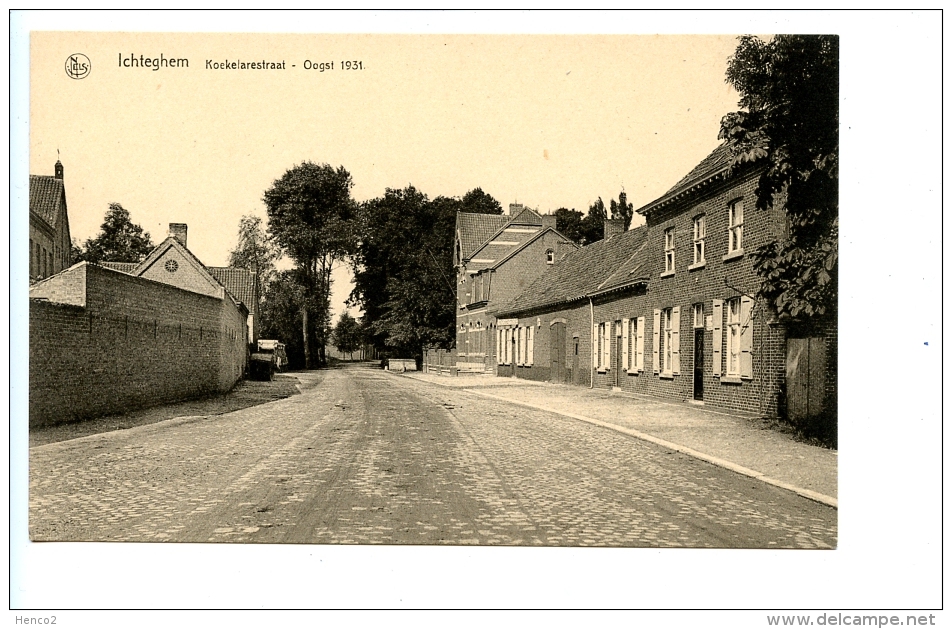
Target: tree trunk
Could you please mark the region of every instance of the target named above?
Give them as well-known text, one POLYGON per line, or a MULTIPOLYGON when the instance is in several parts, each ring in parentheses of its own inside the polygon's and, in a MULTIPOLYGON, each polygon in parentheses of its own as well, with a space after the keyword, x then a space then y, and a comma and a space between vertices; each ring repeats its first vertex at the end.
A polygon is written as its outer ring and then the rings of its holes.
POLYGON ((308 314, 306 306, 302 308, 303 334, 303 342, 305 358, 305 369, 311 369, 311 358, 309 337, 308 330, 308 314))

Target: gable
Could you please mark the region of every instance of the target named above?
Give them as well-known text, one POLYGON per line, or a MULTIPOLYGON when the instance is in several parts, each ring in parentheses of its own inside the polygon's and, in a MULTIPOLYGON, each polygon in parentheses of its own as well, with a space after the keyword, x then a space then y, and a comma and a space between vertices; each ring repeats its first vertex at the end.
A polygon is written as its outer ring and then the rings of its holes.
POLYGON ((197 259, 172 237, 169 237, 150 254, 137 268, 133 274, 145 278, 171 285, 194 292, 220 298, 224 298, 224 289, 208 272, 197 259))

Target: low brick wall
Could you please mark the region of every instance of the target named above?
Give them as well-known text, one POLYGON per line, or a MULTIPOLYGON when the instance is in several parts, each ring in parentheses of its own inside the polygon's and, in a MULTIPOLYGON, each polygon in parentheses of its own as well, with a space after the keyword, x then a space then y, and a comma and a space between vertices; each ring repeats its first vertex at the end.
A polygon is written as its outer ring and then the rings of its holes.
POLYGON ((439 375, 449 375, 453 376, 458 375, 459 367, 457 353, 455 349, 448 350, 438 349, 429 349, 424 351, 423 362, 423 371, 429 373, 439 375))
POLYGON ((228 300, 217 299, 91 265, 83 265, 66 271, 30 292, 30 385, 29 402, 31 427, 78 420, 230 390, 245 371, 247 351, 247 334, 240 311, 228 300))

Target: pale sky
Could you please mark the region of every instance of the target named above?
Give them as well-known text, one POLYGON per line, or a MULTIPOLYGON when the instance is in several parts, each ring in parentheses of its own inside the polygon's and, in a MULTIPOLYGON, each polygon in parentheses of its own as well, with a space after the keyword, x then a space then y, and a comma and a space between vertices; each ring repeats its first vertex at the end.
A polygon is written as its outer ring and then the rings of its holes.
MULTIPOLYGON (((727 59, 736 46, 736 36, 610 36, 183 34, 34 32, 31 41, 31 99, 30 174, 52 174, 58 148, 64 167, 72 236, 82 241, 97 233, 109 202, 120 202, 157 243, 165 237, 170 221, 189 224, 188 246, 206 265, 225 265, 243 213, 267 216, 261 195, 284 171, 305 160, 345 167, 353 175, 355 200, 366 200, 411 183, 430 197, 459 196, 479 186, 505 206, 516 201, 547 213, 563 206, 584 212, 600 195, 607 205, 624 188, 636 208, 660 196, 716 146, 720 117, 736 108, 737 95, 723 80, 727 59), (207 61, 257 61, 284 62, 285 70, 207 70, 207 61), (121 67, 120 57, 188 58, 188 68, 121 67), (70 78, 63 68, 66 58, 80 51, 91 60, 90 74, 82 80, 70 78), (334 70, 306 70, 306 61, 334 63, 334 70), (341 60, 361 61, 362 70, 341 70, 341 60)), ((345 269, 335 277, 334 310, 338 314, 351 286, 345 269)))

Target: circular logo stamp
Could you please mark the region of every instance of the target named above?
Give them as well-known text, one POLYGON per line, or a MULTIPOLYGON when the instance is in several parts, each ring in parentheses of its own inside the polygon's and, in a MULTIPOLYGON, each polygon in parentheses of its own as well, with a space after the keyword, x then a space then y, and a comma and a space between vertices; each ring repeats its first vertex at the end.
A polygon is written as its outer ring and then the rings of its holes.
POLYGON ((69 56, 66 61, 65 66, 66 73, 70 78, 79 80, 87 77, 91 69, 91 63, 88 57, 80 52, 69 56))

